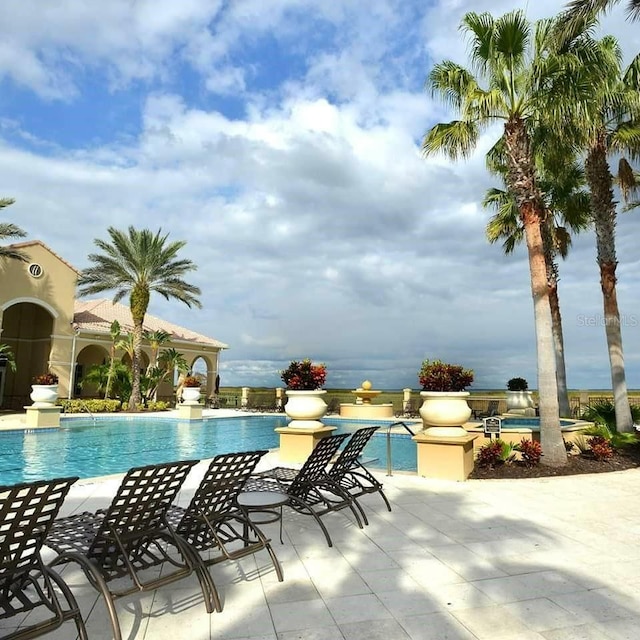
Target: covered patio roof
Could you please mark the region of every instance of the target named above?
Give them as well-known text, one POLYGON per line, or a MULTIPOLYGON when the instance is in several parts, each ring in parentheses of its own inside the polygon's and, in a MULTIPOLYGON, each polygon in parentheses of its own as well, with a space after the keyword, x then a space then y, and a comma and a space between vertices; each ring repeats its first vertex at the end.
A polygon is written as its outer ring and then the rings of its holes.
MULTIPOLYGON (((76 300, 74 306, 74 324, 81 333, 100 333, 109 334, 111 324, 115 319, 119 322, 123 332, 130 332, 134 329, 129 307, 119 303, 114 303, 108 299, 94 299, 92 300, 76 300)), ((228 345, 209 337, 148 314, 145 316, 144 329, 148 331, 157 331, 162 330, 170 334, 172 341, 182 341, 222 349, 227 349, 228 345)))

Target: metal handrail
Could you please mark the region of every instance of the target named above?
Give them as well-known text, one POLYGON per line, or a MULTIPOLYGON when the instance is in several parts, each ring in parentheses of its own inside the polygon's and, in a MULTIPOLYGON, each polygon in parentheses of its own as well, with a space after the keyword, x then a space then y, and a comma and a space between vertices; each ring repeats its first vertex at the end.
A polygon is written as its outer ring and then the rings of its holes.
POLYGON ((404 421, 398 421, 390 424, 387 428, 387 435, 386 433, 387 441, 386 445, 387 455, 387 476, 392 476, 391 438, 390 436, 392 427, 398 426, 402 426, 408 431, 410 435, 415 436, 415 434, 404 421))
POLYGON ((89 415, 92 419, 92 420, 95 425, 96 419, 96 418, 93 413, 92 413, 88 407, 88 406, 85 401, 80 401, 79 403, 80 407, 84 409, 89 415))

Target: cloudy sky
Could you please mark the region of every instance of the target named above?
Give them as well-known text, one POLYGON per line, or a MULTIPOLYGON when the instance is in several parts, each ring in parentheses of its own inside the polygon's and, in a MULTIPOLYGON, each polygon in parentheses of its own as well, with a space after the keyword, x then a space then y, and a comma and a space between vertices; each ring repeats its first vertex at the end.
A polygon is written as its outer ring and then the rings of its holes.
MULTIPOLYGON (((188 240, 184 253, 199 266, 189 279, 202 289, 202 311, 153 297, 149 311, 229 344, 222 356, 222 385, 279 385, 279 371, 292 359, 308 357, 328 364, 327 387, 356 387, 367 377, 378 388, 418 387, 416 374, 423 358, 440 358, 475 369, 475 388, 503 387, 509 377, 524 376, 535 386, 534 324, 525 250, 507 259, 483 238, 488 214, 480 205, 485 190, 495 183, 485 172, 483 154, 497 137, 495 130, 482 139, 475 157, 456 165, 440 157, 422 159, 419 146, 426 130, 452 116, 424 92, 424 81, 433 63, 448 57, 464 63, 466 47, 457 29, 464 12, 490 10, 495 17, 518 6, 533 19, 556 14, 564 4, 547 0, 517 3, 500 0, 180 0, 111 0, 97 8, 94 0, 10 0, 0 3, 3 37, 0 46, 0 195, 17 199, 3 214, 3 221, 14 222, 82 270, 96 238, 107 239, 107 226, 163 229, 174 240, 188 240)), ((606 388, 610 383, 593 233, 576 239, 570 258, 560 268, 569 386, 606 388)), ((640 388, 639 213, 621 215, 618 228, 619 294, 629 386, 640 388)), ((626 21, 621 4, 603 21, 602 31, 618 36, 628 60, 640 49, 640 28, 626 21)))

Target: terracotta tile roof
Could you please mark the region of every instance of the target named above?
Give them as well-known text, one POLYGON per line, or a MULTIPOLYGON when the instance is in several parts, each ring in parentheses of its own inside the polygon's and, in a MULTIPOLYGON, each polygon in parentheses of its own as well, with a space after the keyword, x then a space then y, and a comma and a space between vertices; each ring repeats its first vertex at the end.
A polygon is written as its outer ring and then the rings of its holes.
MULTIPOLYGON (((107 299, 95 299, 93 300, 76 300, 74 307, 74 321, 82 332, 92 332, 109 333, 111 324, 115 319, 120 323, 123 333, 132 331, 133 327, 129 307, 119 303, 114 303, 107 299)), ((170 334, 173 340, 181 340, 224 349, 228 348, 228 345, 209 337, 197 333, 185 328, 147 314, 145 318, 144 329, 151 331, 163 330, 170 334)))
POLYGON ((9 245, 10 248, 15 249, 21 249, 36 245, 42 246, 43 247, 62 262, 76 273, 79 274, 79 270, 72 265, 49 247, 39 240, 33 240, 29 241, 26 241, 9 245))

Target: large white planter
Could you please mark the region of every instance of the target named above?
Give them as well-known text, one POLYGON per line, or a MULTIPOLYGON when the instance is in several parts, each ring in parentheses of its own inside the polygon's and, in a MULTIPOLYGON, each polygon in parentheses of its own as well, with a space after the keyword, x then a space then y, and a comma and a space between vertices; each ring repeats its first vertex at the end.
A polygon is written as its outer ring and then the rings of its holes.
POLYGON ((311 391, 303 390, 287 390, 286 393, 288 400, 284 408, 287 415, 291 420, 288 426, 295 428, 316 428, 323 425, 319 420, 326 414, 328 408, 323 397, 327 392, 324 390, 315 390, 311 391))
POLYGON ((58 398, 58 384, 52 385, 41 385, 33 384, 30 396, 34 407, 50 407, 54 406, 58 398))
POLYGON ((507 411, 522 412, 529 408, 534 408, 534 403, 531 391, 509 391, 508 389, 506 399, 507 411))
POLYGON ((428 435, 444 437, 456 437, 467 436, 467 431, 461 426, 469 421, 472 412, 467 402, 470 393, 465 391, 461 392, 440 392, 424 391, 420 393, 423 403, 419 411, 424 427, 424 432, 428 435))
POLYGON ((183 387, 182 392, 182 397, 185 404, 198 404, 199 400, 201 396, 201 387, 183 387))

